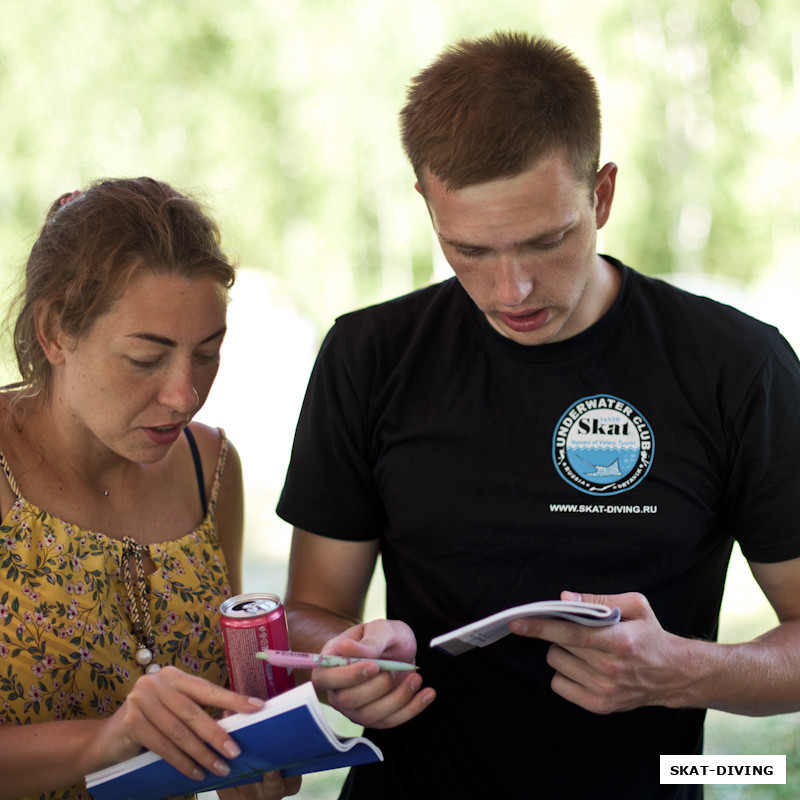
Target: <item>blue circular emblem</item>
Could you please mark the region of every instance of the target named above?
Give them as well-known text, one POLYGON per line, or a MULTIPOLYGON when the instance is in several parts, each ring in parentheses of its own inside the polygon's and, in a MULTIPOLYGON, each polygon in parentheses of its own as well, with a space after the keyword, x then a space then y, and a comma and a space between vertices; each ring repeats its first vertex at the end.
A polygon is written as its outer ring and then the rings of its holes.
POLYGON ((556 469, 563 479, 581 491, 593 495, 615 495, 632 489, 643 480, 650 468, 654 454, 655 442, 652 429, 642 414, 629 403, 613 396, 600 394, 580 399, 568 408, 557 423, 553 437, 553 459, 556 469))

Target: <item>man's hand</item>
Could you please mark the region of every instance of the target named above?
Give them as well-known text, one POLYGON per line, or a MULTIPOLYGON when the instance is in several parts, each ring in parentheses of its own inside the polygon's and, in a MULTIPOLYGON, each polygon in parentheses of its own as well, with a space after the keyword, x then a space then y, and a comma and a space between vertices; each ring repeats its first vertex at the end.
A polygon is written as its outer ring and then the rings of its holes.
MULTIPOLYGON (((422 689, 422 677, 416 672, 393 673, 379 670, 378 665, 371 662, 362 662, 341 667, 319 668, 312 671, 312 681, 316 690, 327 693, 329 704, 357 724, 374 728, 389 728, 402 724, 420 713, 435 698, 435 691, 430 687, 422 689)), ((327 642, 322 650, 324 654, 366 658, 382 658, 413 663, 416 653, 416 640, 410 628, 400 621, 378 620, 354 626, 327 642)))
POLYGON ((548 652, 547 661, 556 671, 551 684, 554 691, 562 697, 594 713, 605 714, 653 705, 680 707, 680 688, 690 675, 683 674, 689 666, 680 656, 686 640, 664 631, 644 596, 637 593, 603 596, 562 592, 561 600, 581 600, 620 608, 622 619, 620 623, 606 627, 589 627, 566 621, 536 618, 525 618, 510 623, 509 628, 515 634, 542 639, 553 643, 548 652))

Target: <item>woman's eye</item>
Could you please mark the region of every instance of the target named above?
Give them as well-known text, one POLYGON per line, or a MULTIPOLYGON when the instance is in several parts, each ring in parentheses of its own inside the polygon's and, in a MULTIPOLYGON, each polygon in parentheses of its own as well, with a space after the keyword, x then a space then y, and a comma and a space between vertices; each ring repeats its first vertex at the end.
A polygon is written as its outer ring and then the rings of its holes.
POLYGON ((220 361, 220 355, 218 351, 213 353, 206 354, 200 353, 195 355, 195 359, 198 363, 203 365, 210 364, 218 364, 220 361))
POLYGON ((133 358, 129 358, 129 362, 137 369, 151 369, 155 367, 159 363, 159 359, 143 360, 133 358))

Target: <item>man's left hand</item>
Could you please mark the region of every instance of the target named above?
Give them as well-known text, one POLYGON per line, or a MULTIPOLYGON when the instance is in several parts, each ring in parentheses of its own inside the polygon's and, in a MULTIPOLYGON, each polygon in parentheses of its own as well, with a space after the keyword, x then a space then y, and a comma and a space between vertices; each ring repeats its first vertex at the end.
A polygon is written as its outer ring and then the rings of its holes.
POLYGON ((681 651, 686 640, 664 631, 646 598, 638 593, 603 596, 563 592, 560 599, 598 603, 621 610, 621 622, 605 627, 591 627, 567 621, 530 617, 511 622, 509 628, 512 633, 553 642, 548 652, 547 661, 556 671, 551 684, 554 691, 562 697, 594 713, 607 714, 652 705, 680 707, 680 686, 688 676, 681 673, 689 665, 682 662, 681 651))

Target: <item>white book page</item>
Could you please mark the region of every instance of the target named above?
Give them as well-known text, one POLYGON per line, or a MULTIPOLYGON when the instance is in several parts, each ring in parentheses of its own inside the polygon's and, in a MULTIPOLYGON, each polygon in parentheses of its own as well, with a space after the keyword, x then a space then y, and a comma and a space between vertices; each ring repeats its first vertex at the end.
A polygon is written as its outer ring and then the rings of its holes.
POLYGON ((452 655, 458 655, 476 647, 483 647, 493 643, 509 634, 508 625, 513 620, 530 616, 559 618, 589 626, 602 626, 612 624, 620 620, 620 611, 603 605, 578 601, 539 601, 510 608, 431 639, 430 646, 440 649, 452 655))

